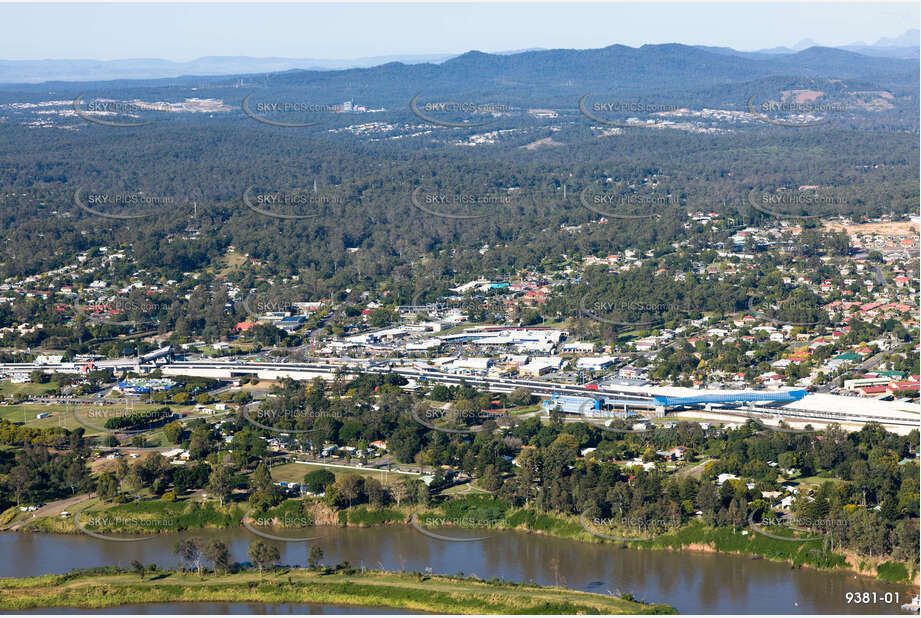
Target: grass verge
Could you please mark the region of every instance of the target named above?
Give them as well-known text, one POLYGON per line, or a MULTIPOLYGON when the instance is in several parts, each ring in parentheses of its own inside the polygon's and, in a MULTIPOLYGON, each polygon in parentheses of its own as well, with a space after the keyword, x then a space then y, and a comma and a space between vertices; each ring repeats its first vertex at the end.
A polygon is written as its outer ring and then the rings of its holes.
POLYGON ((184 573, 171 571, 154 573, 142 581, 138 575, 111 571, 0 580, 0 609, 11 610, 64 607, 97 608, 143 603, 181 602, 302 603, 368 607, 382 607, 450 614, 608 614, 675 613, 671 607, 664 605, 647 605, 610 596, 535 585, 493 581, 487 582, 456 577, 374 571, 322 572, 286 568, 260 575, 257 571, 243 571, 224 575, 184 573))

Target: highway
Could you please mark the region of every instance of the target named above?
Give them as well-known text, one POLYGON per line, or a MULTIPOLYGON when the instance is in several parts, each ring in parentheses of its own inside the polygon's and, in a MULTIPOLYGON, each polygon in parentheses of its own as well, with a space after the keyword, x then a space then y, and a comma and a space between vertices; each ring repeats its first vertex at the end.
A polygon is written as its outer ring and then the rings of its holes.
MULTIPOLYGON (((389 362, 372 363, 353 361, 350 366, 323 362, 288 363, 242 363, 203 361, 184 361, 170 363, 162 367, 164 375, 195 375, 230 378, 254 374, 263 379, 276 379, 287 376, 296 379, 331 378, 344 367, 351 373, 394 373, 419 382, 425 381, 448 385, 464 383, 498 393, 508 393, 520 387, 528 388, 533 394, 546 395, 557 393, 573 396, 619 398, 629 399, 631 408, 647 407, 635 402, 646 401, 650 410, 655 408, 653 400, 654 395, 671 394, 674 389, 653 386, 589 388, 577 385, 567 385, 530 379, 500 378, 472 375, 461 375, 432 370, 425 370, 389 362)), ((906 411, 888 402, 822 394, 822 400, 808 394, 802 401, 775 407, 755 406, 713 407, 713 412, 742 413, 802 422, 864 424, 876 420, 889 428, 903 433, 919 426, 919 415, 912 411, 906 411)), ((685 389, 696 395, 701 392, 685 389)))
MULTIPOLYGON (((650 386, 617 386, 601 387, 597 390, 578 385, 568 385, 532 379, 490 377, 477 375, 461 375, 389 361, 371 361, 355 359, 335 360, 319 360, 300 363, 278 362, 254 362, 203 360, 165 362, 141 362, 137 359, 126 359, 119 361, 99 361, 95 367, 144 372, 159 368, 165 376, 194 376, 228 379, 251 376, 267 380, 276 380, 287 377, 297 380, 309 380, 320 377, 331 381, 342 370, 352 375, 359 373, 394 373, 419 383, 426 382, 453 385, 464 383, 497 393, 508 393, 522 386, 537 395, 559 394, 586 397, 604 397, 629 401, 628 408, 654 410, 653 397, 657 395, 688 395, 701 394, 700 390, 650 386)), ((738 404, 724 407, 711 407, 714 413, 755 415, 776 420, 804 422, 862 424, 876 420, 894 432, 904 433, 919 426, 918 405, 825 394, 808 394, 802 401, 771 407, 738 404)), ((72 364, 35 366, 31 364, 0 364, 0 373, 19 372, 41 369, 45 371, 76 371, 72 364)))

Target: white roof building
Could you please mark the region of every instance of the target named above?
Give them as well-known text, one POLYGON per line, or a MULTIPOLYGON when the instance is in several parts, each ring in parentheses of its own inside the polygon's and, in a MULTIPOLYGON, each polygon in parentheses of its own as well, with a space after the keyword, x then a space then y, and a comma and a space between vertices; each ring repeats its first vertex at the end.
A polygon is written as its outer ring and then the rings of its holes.
POLYGON ((576 367, 580 369, 597 370, 601 370, 606 368, 615 362, 616 358, 609 356, 600 356, 598 357, 582 357, 577 359, 576 367))

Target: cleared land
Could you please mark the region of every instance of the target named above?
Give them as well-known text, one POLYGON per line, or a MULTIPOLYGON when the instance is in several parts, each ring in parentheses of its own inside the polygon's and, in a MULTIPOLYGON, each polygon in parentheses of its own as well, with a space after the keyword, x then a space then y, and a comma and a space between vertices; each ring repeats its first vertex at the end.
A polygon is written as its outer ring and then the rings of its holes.
MULTIPOLYGON (((321 469, 330 471, 335 475, 337 480, 347 475, 357 475, 376 478, 386 485, 391 484, 401 479, 407 480, 420 477, 418 475, 400 474, 372 468, 356 468, 352 470, 339 467, 325 466, 314 464, 289 463, 278 466, 272 468, 271 473, 273 480, 279 481, 299 483, 303 482, 304 476, 310 472, 321 469)), ((344 462, 338 460, 330 462, 339 465, 345 465, 344 462)))
POLYGON ((838 229, 846 231, 849 235, 858 234, 875 234, 891 236, 898 236, 907 237, 918 236, 921 230, 921 226, 917 223, 909 221, 900 221, 898 222, 857 224, 845 225, 829 222, 824 225, 828 229, 838 229))

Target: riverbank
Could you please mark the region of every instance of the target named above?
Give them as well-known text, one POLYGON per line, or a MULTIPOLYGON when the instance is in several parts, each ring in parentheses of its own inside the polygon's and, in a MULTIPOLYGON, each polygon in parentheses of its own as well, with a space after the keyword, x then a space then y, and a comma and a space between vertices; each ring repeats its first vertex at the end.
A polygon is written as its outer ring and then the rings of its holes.
POLYGON ((143 580, 136 574, 103 569, 53 576, 0 579, 0 609, 9 611, 60 607, 96 608, 168 602, 234 602, 326 604, 340 606, 377 607, 447 614, 624 614, 675 613, 673 608, 662 604, 649 605, 610 596, 535 585, 493 581, 486 582, 468 578, 349 569, 330 573, 293 568, 280 568, 263 574, 253 570, 220 575, 170 571, 152 572, 143 580))
MULTIPOLYGON (((460 528, 476 528, 478 522, 487 522, 496 529, 509 529, 592 543, 604 543, 639 549, 682 551, 688 550, 749 556, 789 564, 794 568, 809 567, 826 571, 847 571, 876 578, 885 582, 919 585, 919 572, 916 565, 879 558, 858 557, 851 552, 836 553, 828 548, 824 535, 782 526, 750 526, 738 529, 727 527, 712 528, 695 519, 680 528, 658 533, 611 529, 593 526, 591 518, 586 519, 575 516, 552 515, 525 508, 512 508, 490 497, 477 496, 449 502, 416 514, 417 526, 430 522, 436 525, 460 528), (631 537, 642 537, 646 540, 627 541, 631 537)), ((368 514, 362 514, 362 519, 374 519, 368 514)))
MULTIPOLYGON (((513 508, 490 497, 472 496, 442 503, 422 510, 408 506, 371 509, 365 505, 337 511, 318 501, 289 500, 262 513, 250 513, 251 517, 271 524, 260 528, 271 534, 284 533, 285 522, 294 522, 296 526, 411 526, 443 535, 453 528, 511 530, 591 543, 602 543, 641 549, 714 552, 750 556, 788 564, 793 568, 808 567, 828 571, 847 571, 894 583, 919 585, 919 571, 910 564, 879 558, 873 560, 850 553, 831 552, 820 535, 778 526, 762 529, 767 535, 753 529, 711 528, 696 520, 681 528, 657 535, 648 540, 626 541, 603 538, 639 536, 635 531, 621 531, 599 528, 574 516, 552 515, 525 508, 513 508)), ((241 526, 245 505, 237 504, 220 507, 213 501, 202 502, 186 499, 174 502, 153 500, 121 504, 106 504, 93 499, 76 506, 86 530, 104 534, 143 535, 210 528, 223 529, 241 526)), ((35 518, 25 529, 40 532, 71 534, 82 532, 74 525, 73 518, 35 518)))

